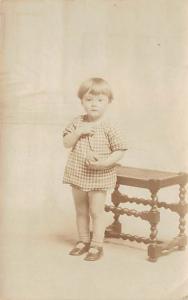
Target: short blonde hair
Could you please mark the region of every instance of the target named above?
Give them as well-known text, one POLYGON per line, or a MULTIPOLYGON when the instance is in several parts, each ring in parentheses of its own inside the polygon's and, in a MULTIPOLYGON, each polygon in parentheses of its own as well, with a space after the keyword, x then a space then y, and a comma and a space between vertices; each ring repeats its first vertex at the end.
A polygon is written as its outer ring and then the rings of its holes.
POLYGON ((78 96, 81 100, 83 98, 86 93, 90 93, 94 95, 102 94, 108 96, 108 97, 110 103, 113 99, 113 95, 110 87, 109 86, 109 85, 104 79, 100 78, 90 78, 82 83, 78 91, 78 96))

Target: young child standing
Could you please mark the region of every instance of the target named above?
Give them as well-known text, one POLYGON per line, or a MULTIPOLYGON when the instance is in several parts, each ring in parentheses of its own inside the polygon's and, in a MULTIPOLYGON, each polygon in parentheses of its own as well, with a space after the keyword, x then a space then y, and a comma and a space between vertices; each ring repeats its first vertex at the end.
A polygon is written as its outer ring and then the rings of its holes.
POLYGON ((103 243, 105 227, 104 218, 104 208, 108 190, 113 190, 116 183, 116 164, 123 156, 126 149, 126 146, 120 133, 113 124, 110 123, 105 116, 108 107, 113 98, 112 92, 108 84, 104 79, 98 78, 92 78, 82 83, 78 92, 78 96, 85 111, 85 114, 77 117, 66 127, 63 133, 63 140, 65 148, 71 148, 70 154, 65 169, 63 182, 71 185, 75 205, 77 226, 79 238, 74 248, 68 254, 77 256, 87 252, 84 259, 88 261, 94 261, 100 258, 103 254, 103 243), (92 228, 93 232, 92 239, 90 237, 90 217, 92 222, 92 228))

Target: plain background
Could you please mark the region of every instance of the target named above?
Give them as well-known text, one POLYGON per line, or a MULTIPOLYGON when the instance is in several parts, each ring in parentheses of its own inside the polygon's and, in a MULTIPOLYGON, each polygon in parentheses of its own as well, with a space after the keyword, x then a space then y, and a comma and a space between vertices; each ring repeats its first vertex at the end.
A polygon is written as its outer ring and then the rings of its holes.
MULTIPOLYGON (((0 116, 1 126, 1 208, 2 232, 6 234, 28 234, 32 231, 36 233, 41 232, 63 231, 67 233, 75 231, 73 205, 69 188, 62 185, 62 176, 68 152, 62 146, 62 130, 73 117, 83 112, 76 94, 80 83, 89 77, 103 77, 109 82, 114 93, 114 99, 109 112, 114 120, 118 120, 123 129, 129 149, 121 163, 131 166, 179 172, 188 170, 188 149, 187 102, 188 90, 187 86, 188 74, 188 3, 184 0, 98 0, 94 1, 84 0, 5 0, 0 2, 1 7, 0 18, 1 29, 0 42, 1 67, 0 72, 1 98, 0 116)), ((171 200, 172 194, 168 189, 164 196, 171 200)), ((131 191, 144 197, 144 191, 131 191)), ((143 227, 138 228, 142 233, 143 227)))

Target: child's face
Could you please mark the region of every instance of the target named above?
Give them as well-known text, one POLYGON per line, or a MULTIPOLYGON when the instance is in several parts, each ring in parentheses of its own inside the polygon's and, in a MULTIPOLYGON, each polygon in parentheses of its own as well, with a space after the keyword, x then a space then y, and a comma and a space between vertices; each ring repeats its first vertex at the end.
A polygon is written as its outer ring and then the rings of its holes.
POLYGON ((81 101, 84 108, 88 116, 91 120, 95 120, 99 119, 103 115, 107 108, 109 103, 109 99, 108 96, 103 94, 95 95, 88 93, 86 93, 83 97, 81 101))

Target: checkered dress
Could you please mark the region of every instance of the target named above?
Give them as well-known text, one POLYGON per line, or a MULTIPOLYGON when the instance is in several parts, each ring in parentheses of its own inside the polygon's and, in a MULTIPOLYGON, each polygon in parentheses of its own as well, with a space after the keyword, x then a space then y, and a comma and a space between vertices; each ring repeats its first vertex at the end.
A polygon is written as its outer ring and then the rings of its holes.
MULTIPOLYGON (((95 153, 101 158, 105 158, 113 152, 119 150, 126 150, 126 146, 124 141, 121 135, 119 130, 113 126, 108 120, 103 120, 98 123, 94 123, 94 127, 95 133, 91 136, 81 136, 75 145, 71 150, 65 169, 63 183, 67 183, 80 189, 84 191, 114 189, 116 182, 116 167, 110 167, 106 169, 102 170, 93 170, 88 167, 85 163, 86 158, 89 152, 93 151, 95 153)), ((66 127, 62 135, 65 136, 72 132, 76 129, 80 122, 87 121, 87 116, 83 115, 76 118, 66 127)))

